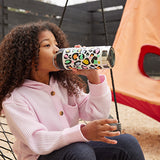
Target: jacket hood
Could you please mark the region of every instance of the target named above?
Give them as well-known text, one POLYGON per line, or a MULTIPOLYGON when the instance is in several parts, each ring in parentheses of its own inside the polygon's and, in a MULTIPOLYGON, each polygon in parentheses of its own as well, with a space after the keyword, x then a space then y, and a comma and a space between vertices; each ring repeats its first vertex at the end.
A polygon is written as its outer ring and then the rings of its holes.
POLYGON ((53 78, 50 78, 50 82, 49 85, 45 84, 41 82, 36 81, 28 79, 25 80, 22 86, 29 87, 27 88, 40 89, 46 87, 51 87, 52 86, 54 82, 53 78))

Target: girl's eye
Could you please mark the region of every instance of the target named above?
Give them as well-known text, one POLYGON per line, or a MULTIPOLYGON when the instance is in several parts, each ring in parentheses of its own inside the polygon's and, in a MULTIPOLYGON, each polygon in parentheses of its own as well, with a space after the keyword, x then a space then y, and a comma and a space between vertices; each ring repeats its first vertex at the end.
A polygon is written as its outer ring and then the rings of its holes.
POLYGON ((50 44, 47 44, 43 47, 50 47, 50 44))

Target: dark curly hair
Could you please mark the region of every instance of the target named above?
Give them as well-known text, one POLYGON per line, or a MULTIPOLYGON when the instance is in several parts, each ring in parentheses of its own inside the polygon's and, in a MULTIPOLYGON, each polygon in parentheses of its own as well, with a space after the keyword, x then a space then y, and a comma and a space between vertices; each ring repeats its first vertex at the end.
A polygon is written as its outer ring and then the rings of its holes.
MULTIPOLYGON (((48 30, 52 32, 56 39, 59 48, 64 48, 69 47, 69 44, 64 33, 56 24, 46 21, 43 22, 41 21, 37 22, 35 22, 26 24, 24 25, 20 25, 11 30, 4 38, 0 45, 0 112, 2 109, 2 102, 6 96, 9 96, 14 89, 21 86, 24 82, 25 79, 30 79, 31 77, 32 64, 34 61, 35 67, 36 69, 38 65, 39 55, 39 51, 40 45, 39 47, 38 37, 39 33, 45 30, 48 30)), ((74 95, 78 96, 78 86, 81 90, 85 85, 84 81, 78 76, 72 73, 72 71, 60 71, 56 72, 51 72, 50 75, 54 77, 54 79, 58 81, 58 83, 68 90, 69 95, 74 95)))

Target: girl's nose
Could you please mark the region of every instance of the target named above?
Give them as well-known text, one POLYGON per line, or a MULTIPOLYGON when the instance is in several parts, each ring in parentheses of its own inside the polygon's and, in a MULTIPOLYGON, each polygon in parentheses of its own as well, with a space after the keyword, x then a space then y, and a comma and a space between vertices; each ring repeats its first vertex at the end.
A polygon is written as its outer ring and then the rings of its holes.
POLYGON ((54 52, 55 53, 59 51, 59 48, 55 45, 53 50, 54 52))

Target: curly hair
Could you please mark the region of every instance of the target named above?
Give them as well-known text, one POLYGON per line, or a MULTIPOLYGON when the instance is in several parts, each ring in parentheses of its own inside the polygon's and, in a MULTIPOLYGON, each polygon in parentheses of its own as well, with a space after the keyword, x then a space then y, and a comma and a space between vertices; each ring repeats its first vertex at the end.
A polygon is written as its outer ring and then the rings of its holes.
MULTIPOLYGON (((39 21, 17 26, 8 33, 4 38, 0 45, 0 112, 2 109, 2 103, 4 99, 6 96, 10 96, 11 92, 16 88, 21 86, 24 83, 25 79, 30 79, 31 77, 32 63, 34 63, 35 67, 36 69, 38 65, 39 55, 40 46, 38 40, 38 35, 43 31, 48 30, 52 32, 56 39, 59 48, 64 48, 69 47, 69 44, 67 40, 66 36, 62 30, 55 24, 47 21, 41 22, 43 21, 39 21)), ((51 72, 49 76, 53 76, 55 80, 57 80, 59 84, 66 88, 69 94, 70 95, 74 95, 78 96, 79 92, 78 91, 86 86, 83 80, 78 76, 72 73, 72 71, 59 71, 57 72, 51 72)))

